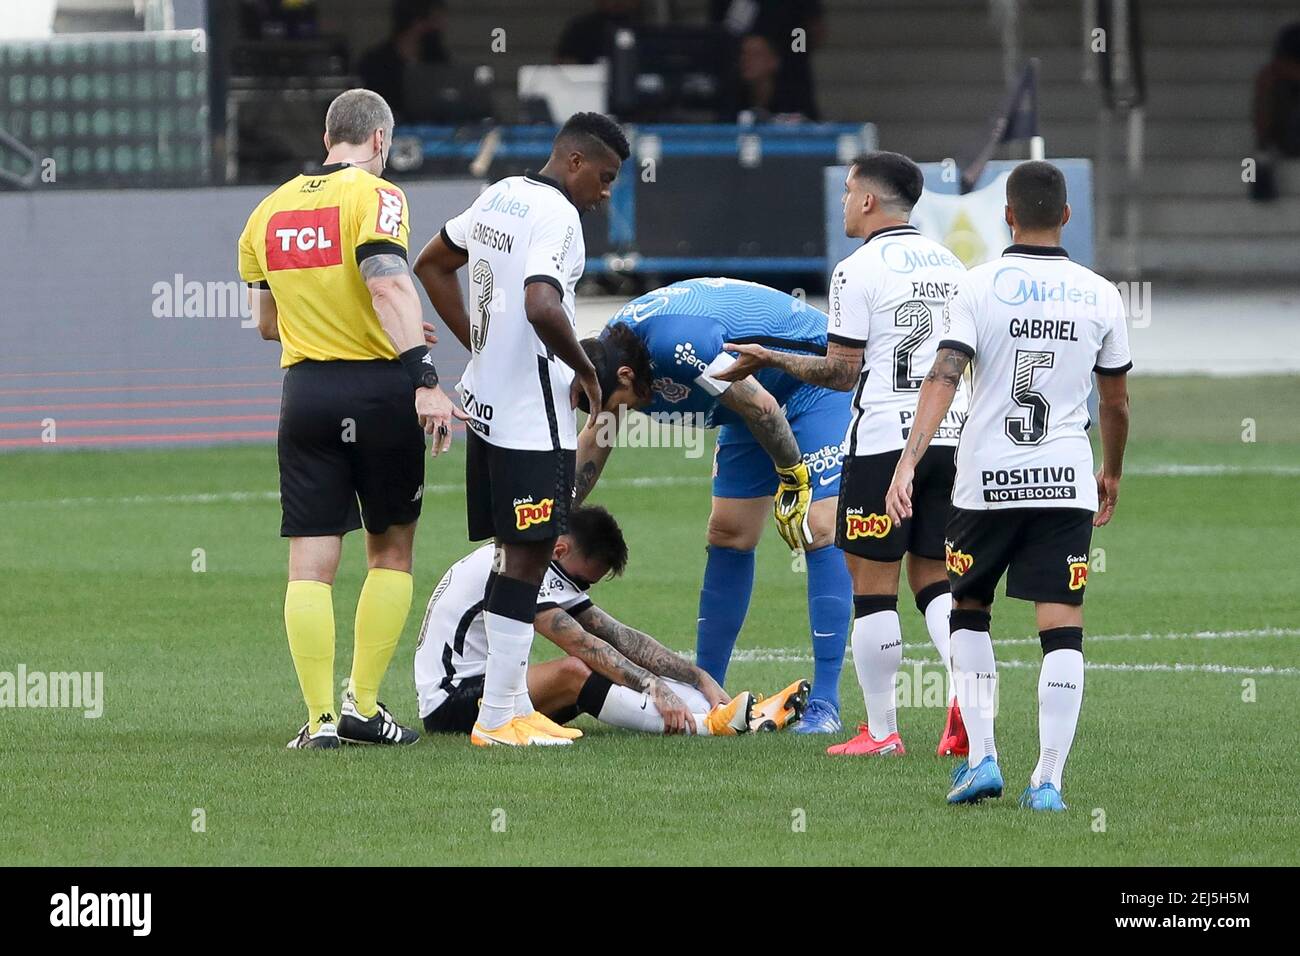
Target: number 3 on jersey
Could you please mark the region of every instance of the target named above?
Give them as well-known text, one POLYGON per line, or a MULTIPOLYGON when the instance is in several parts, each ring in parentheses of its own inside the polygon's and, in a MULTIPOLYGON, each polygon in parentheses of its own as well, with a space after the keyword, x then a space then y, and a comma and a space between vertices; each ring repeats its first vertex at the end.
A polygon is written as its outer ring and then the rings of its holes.
POLYGON ((494 296, 494 278, 490 263, 485 259, 479 259, 474 264, 471 271, 472 288, 478 292, 475 298, 475 316, 471 318, 470 329, 470 342, 472 350, 477 353, 483 350, 489 330, 490 314, 494 296))
POLYGON ((1029 412, 1027 417, 1008 416, 1005 420, 1005 430, 1008 437, 1015 444, 1025 446, 1037 445, 1043 440, 1047 432, 1051 405, 1042 394, 1031 389, 1034 371, 1039 368, 1050 368, 1054 366, 1055 354, 1049 351, 1017 350, 1016 352, 1011 393, 1014 402, 1029 412))

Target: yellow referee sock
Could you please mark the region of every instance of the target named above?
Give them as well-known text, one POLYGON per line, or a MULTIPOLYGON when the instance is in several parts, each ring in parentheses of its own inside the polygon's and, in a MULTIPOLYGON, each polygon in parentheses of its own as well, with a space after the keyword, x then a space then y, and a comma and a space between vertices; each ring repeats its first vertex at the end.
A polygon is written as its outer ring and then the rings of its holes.
POLYGON ((332 602, 332 588, 329 584, 312 580, 290 580, 287 588, 284 609, 285 625, 292 657, 308 712, 311 733, 318 731, 321 715, 335 715, 333 692, 333 673, 335 642, 335 626, 332 602))
POLYGON ((358 710, 363 717, 372 717, 377 711, 377 696, 380 684, 397 644, 411 605, 414 578, 409 573, 385 568, 370 569, 361 591, 356 609, 354 654, 351 676, 351 685, 358 710))

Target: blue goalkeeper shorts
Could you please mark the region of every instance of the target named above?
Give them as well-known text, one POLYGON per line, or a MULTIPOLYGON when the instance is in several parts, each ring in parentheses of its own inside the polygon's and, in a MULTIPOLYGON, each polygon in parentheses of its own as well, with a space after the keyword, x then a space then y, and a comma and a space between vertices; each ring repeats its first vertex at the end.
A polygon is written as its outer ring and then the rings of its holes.
MULTIPOLYGON (((791 395, 785 406, 787 417, 804 461, 809 466, 813 501, 838 495, 848 427, 851 417, 851 394, 813 386, 804 386, 791 395)), ((712 493, 715 497, 744 499, 770 496, 776 493, 778 481, 772 460, 744 424, 728 424, 721 427, 715 448, 712 493)))

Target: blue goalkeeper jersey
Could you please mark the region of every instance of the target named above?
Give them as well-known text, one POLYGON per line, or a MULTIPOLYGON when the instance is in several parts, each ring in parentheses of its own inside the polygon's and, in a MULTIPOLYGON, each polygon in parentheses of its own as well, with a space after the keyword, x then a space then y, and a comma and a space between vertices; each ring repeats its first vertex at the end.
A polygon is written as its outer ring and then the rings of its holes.
MULTIPOLYGON (((701 278, 678 282, 631 300, 609 322, 628 324, 647 346, 653 368, 653 401, 643 411, 653 416, 692 414, 703 417, 707 427, 741 423, 741 418, 718 401, 728 384, 712 378, 735 360, 721 349, 725 341, 737 344, 756 343, 775 350, 825 355, 828 315, 793 296, 757 283, 727 278, 701 278)), ((767 367, 754 376, 791 417, 826 390, 809 385, 780 370, 767 367)))

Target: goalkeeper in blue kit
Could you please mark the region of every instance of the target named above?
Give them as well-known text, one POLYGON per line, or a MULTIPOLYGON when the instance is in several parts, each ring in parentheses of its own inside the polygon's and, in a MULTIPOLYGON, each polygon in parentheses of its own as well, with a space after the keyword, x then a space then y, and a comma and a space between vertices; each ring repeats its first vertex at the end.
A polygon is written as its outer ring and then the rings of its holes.
MULTIPOLYGON (((696 664, 721 684, 748 611, 754 583, 755 549, 771 512, 785 544, 805 555, 810 633, 815 664, 809 704, 793 732, 834 733, 841 729, 838 688, 852 608, 852 589, 843 554, 834 544, 835 515, 850 407, 849 394, 806 384, 778 369, 767 369, 733 383, 715 378, 736 360, 722 348, 724 343, 758 343, 770 348, 820 356, 826 352, 827 315, 792 296, 759 284, 724 278, 702 278, 675 283, 632 300, 615 315, 600 335, 582 342, 597 371, 607 410, 636 409, 657 418, 718 428, 707 535, 708 555, 698 606, 696 664)), ((575 495, 580 503, 595 485, 614 444, 600 428, 584 430, 579 437, 575 495)))

